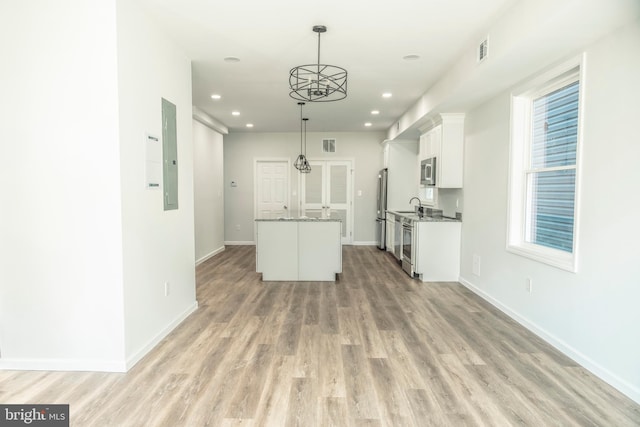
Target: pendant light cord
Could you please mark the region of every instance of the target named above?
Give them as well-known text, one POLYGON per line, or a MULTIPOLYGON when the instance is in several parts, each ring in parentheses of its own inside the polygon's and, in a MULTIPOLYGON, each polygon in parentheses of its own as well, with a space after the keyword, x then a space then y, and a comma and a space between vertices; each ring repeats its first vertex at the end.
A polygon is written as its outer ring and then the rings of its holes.
POLYGON ((320 42, 321 32, 318 32, 318 52, 317 71, 317 89, 319 92, 320 88, 320 42))
POLYGON ((303 153, 306 159, 306 137, 307 129, 306 131, 307 124, 307 120, 309 119, 303 119, 304 123, 304 153, 303 153))

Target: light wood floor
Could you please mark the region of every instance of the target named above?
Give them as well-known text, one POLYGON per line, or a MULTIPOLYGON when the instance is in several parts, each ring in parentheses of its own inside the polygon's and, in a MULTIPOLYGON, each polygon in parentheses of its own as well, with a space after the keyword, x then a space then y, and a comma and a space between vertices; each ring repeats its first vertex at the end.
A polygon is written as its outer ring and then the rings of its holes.
POLYGON ((344 247, 344 272, 336 283, 262 282, 256 272, 254 247, 234 245, 197 268, 197 298, 201 307, 128 373, 0 372, 0 403, 71 403, 71 426, 194 426, 217 425, 377 426, 480 425, 640 426, 640 407, 456 283, 422 283, 405 275, 390 255, 371 247, 344 247))

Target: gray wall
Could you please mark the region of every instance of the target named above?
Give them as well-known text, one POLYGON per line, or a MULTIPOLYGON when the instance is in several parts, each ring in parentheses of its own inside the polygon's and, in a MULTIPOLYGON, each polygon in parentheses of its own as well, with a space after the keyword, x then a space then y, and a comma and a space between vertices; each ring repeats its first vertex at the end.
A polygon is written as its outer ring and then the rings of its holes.
POLYGON ((194 199, 195 251, 196 263, 201 262, 224 249, 224 205, 223 164, 223 135, 196 120, 193 121, 194 167, 194 199))
MULTIPOLYGON (((286 133, 245 133, 228 134, 224 140, 225 242, 254 242, 254 160, 259 159, 289 159, 292 165, 300 151, 300 134, 296 132, 286 133), (236 181, 237 187, 230 187, 231 181, 236 181)), ((312 159, 354 159, 354 243, 364 243, 373 244, 375 240, 376 196, 377 172, 382 168, 382 153, 381 142, 384 137, 384 132, 307 132, 307 158, 312 159), (333 138, 337 140, 336 153, 322 153, 321 142, 323 138, 333 138)), ((291 165, 291 215, 298 215, 298 180, 299 172, 291 165)))

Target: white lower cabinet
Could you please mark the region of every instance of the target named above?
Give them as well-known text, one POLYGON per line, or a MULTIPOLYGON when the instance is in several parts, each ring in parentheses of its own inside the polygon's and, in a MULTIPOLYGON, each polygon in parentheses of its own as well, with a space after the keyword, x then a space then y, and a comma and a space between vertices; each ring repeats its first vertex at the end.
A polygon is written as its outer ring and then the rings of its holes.
POLYGON ((314 222, 302 222, 298 223, 298 280, 305 281, 334 281, 337 273, 342 272, 342 265, 341 222, 336 221, 324 222, 312 221, 314 222))
POLYGON ((415 222, 414 234, 415 261, 414 270, 423 282, 436 281, 458 281, 460 265, 461 222, 433 221, 435 222, 415 222))
POLYGON ((386 246, 386 251, 394 253, 395 235, 395 215, 387 213, 386 218, 386 238, 385 242, 386 246))
POLYGON ((337 273, 342 273, 341 222, 336 220, 316 220, 310 221, 298 220, 257 220, 256 253, 256 271, 262 274, 263 281, 335 281, 337 273))
POLYGON ((288 221, 257 221, 256 262, 256 271, 263 274, 263 280, 273 280, 294 281, 298 279, 298 222, 288 221))

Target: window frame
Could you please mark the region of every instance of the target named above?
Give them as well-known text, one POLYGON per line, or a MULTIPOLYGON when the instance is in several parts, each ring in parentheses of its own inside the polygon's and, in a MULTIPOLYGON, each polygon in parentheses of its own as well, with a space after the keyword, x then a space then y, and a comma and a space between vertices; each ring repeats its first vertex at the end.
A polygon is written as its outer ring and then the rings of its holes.
POLYGON ((506 247, 507 251, 571 272, 577 272, 578 260, 579 214, 581 155, 583 129, 585 76, 584 75, 584 54, 540 74, 516 88, 511 95, 511 125, 510 140, 507 237, 506 247), (527 207, 531 199, 528 195, 527 180, 532 171, 539 173, 545 170, 564 170, 575 169, 575 176, 572 253, 533 243, 527 241, 527 207), (531 115, 533 101, 570 84, 579 80, 578 103, 578 115, 576 157, 575 165, 567 167, 531 168, 532 123, 531 115))

